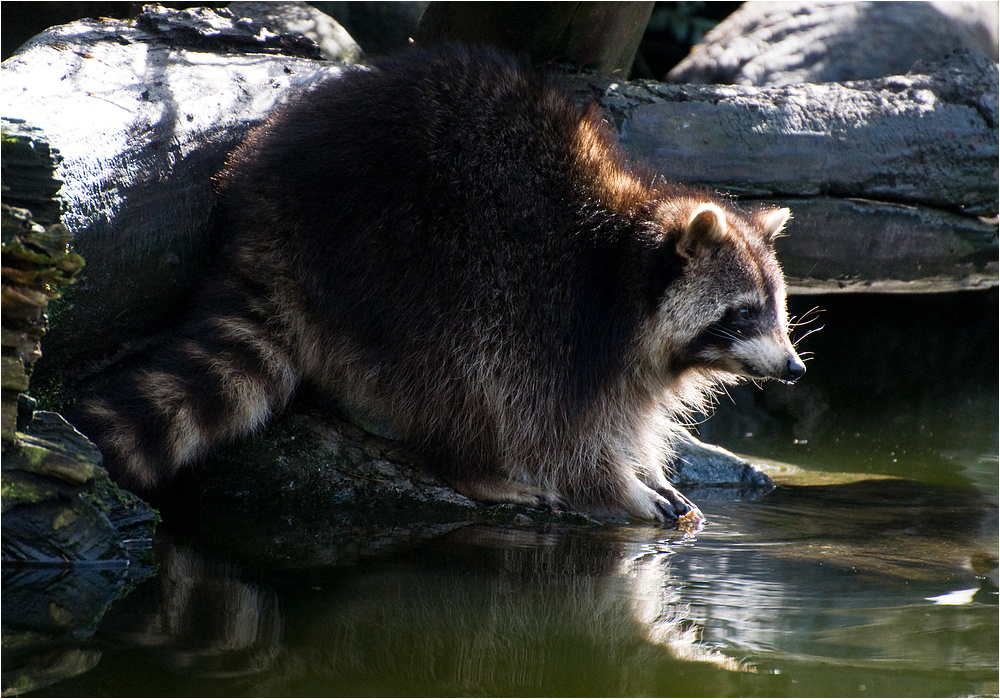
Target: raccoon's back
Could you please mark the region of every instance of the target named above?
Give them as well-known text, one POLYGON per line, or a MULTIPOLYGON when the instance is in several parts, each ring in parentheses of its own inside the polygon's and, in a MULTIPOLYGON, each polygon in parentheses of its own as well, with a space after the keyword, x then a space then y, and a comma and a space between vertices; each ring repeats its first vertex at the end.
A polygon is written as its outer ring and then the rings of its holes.
MULTIPOLYGON (((513 57, 486 49, 452 47, 393 56, 369 67, 351 69, 293 100, 234 153, 219 179, 223 222, 236 245, 248 247, 268 277, 266 258, 281 257, 308 309, 328 326, 344 324, 373 342, 392 335, 403 352, 407 341, 480 330, 484 325, 540 348, 555 347, 552 361, 566 363, 566 337, 581 345, 568 352, 582 359, 597 351, 608 357, 621 355, 621 338, 608 338, 603 328, 576 327, 594 318, 624 317, 616 306, 623 286, 617 272, 625 267, 614 214, 596 209, 591 183, 580 169, 579 130, 590 117, 547 78, 513 57)), ((594 133, 608 138, 595 122, 594 133)))
MULTIPOLYGON (((485 49, 473 51, 457 46, 442 50, 416 51, 348 70, 295 98, 236 150, 218 179, 224 204, 237 200, 242 208, 253 199, 263 202, 267 219, 294 225, 303 248, 335 241, 342 244, 358 230, 406 245, 416 230, 426 230, 428 224, 471 231, 470 223, 486 223, 493 231, 521 206, 536 207, 529 218, 538 217, 543 201, 573 193, 563 191, 569 160, 574 129, 582 112, 554 90, 547 79, 513 57, 485 49), (380 228, 370 217, 382 215, 394 225, 380 228)), ((241 210, 228 209, 228 218, 241 218, 241 210)), ((517 229, 516 213, 506 229, 517 229)), ((246 211, 242 217, 251 220, 258 211, 246 211)))

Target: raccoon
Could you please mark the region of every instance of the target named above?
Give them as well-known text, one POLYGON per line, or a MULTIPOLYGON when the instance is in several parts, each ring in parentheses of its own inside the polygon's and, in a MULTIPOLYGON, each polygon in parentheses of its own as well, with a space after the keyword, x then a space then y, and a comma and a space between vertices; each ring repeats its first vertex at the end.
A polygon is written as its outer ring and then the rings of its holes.
POLYGON ((448 46, 411 52, 348 70, 289 102, 237 147, 217 177, 219 227, 229 247, 178 335, 143 368, 87 404, 85 421, 121 484, 145 493, 221 446, 260 429, 303 387, 318 388, 358 413, 382 421, 458 491, 480 501, 609 512, 665 522, 701 520, 698 509, 671 486, 664 471, 677 422, 704 403, 713 386, 742 378, 796 381, 806 370, 788 338, 784 281, 771 244, 790 218, 787 208, 743 212, 722 197, 668 182, 624 157, 598 107, 580 108, 551 75, 499 51, 448 46))

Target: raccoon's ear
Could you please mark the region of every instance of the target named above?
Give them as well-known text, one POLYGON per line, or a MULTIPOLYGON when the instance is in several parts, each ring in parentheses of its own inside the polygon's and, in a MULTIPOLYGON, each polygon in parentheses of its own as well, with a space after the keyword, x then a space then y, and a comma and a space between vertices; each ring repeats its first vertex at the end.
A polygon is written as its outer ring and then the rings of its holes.
POLYGON ((717 247, 726 238, 728 229, 724 212, 718 205, 711 203, 702 203, 695 209, 684 228, 677 242, 677 250, 682 256, 690 258, 695 256, 699 252, 717 247))
POLYGON ((761 230, 764 239, 768 242, 772 242, 777 238, 784 228, 791 215, 790 209, 786 208, 777 208, 779 209, 764 210, 760 211, 755 214, 755 219, 761 230))

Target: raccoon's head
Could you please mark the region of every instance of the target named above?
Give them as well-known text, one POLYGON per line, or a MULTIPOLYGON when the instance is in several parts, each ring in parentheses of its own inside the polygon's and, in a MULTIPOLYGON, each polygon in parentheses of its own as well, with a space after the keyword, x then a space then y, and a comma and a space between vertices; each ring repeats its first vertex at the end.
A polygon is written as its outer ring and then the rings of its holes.
POLYGON ((746 214, 716 203, 702 201, 660 213, 671 225, 672 232, 660 239, 661 253, 680 261, 680 273, 667 284, 659 300, 655 314, 656 353, 670 371, 694 368, 755 379, 776 379, 791 383, 805 374, 806 368, 789 340, 784 279, 773 250, 773 240, 782 230, 790 215, 789 209, 772 209, 746 214))

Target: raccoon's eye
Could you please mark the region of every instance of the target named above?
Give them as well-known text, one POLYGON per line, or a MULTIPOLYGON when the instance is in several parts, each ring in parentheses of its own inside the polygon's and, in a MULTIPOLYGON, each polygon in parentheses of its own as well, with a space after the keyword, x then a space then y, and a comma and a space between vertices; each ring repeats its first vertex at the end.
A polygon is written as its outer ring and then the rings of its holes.
POLYGON ((743 306, 739 307, 732 307, 727 310, 723 318, 721 319, 722 323, 732 331, 741 333, 745 330, 752 328, 755 324, 759 315, 759 311, 751 306, 743 306))

